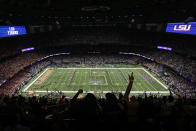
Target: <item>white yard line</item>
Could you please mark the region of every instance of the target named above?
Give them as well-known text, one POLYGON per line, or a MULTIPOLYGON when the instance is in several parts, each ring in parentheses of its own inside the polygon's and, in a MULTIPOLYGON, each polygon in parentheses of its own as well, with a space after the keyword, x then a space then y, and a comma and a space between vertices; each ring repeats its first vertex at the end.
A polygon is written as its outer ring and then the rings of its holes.
MULTIPOLYGON (((80 83, 81 85, 81 81, 82 79, 80 78, 84 78, 82 76, 83 72, 79 73, 78 77, 79 75, 79 85, 75 85, 78 87, 75 88, 79 87, 80 83)), ((76 75, 77 75, 77 74, 76 73, 76 75)), ((76 76, 76 78, 77 78, 77 77, 76 76)), ((76 82, 77 84, 77 81, 76 82)))
POLYGON ((69 73, 66 72, 65 78, 61 81, 63 81, 63 84, 67 85, 67 81, 69 80, 69 73))
MULTIPOLYGON (((136 84, 135 82, 136 85, 137 81, 141 84, 141 86, 137 86, 137 90, 138 88, 138 87, 143 90, 145 90, 145 86, 143 89, 143 85, 142 87, 143 83, 142 80, 137 78, 136 84)), ((137 71, 136 71, 137 73, 139 72, 137 71)), ((149 89, 148 87, 147 89, 149 89)))
POLYGON ((108 83, 105 75, 103 75, 105 80, 105 85, 108 86, 108 83))
POLYGON ((111 78, 111 76, 109 72, 109 71, 106 70, 109 77, 110 81, 112 85, 113 88, 114 84, 111 78))
MULTIPOLYGON (((108 86, 108 83, 105 75, 93 75, 96 77, 103 77, 105 82, 102 84, 98 84, 101 86, 108 86)), ((91 84, 90 85, 91 87, 91 84)))
POLYGON ((147 71, 143 68, 143 70, 155 80, 166 89, 168 90, 168 88, 158 80, 147 71))
MULTIPOLYGON (((152 86, 150 82, 141 75, 140 72, 136 72, 139 74, 139 77, 140 75, 142 79, 147 82, 147 84, 151 86, 151 87, 157 91, 156 87, 155 89, 154 86, 152 86)), ((148 88, 151 90, 149 87, 148 88)))
MULTIPOLYGON (((117 75, 119 76, 117 77, 119 80, 120 83, 121 81, 120 85, 121 83, 123 84, 118 86, 122 87, 126 87, 128 83, 125 83, 127 82, 126 79, 124 76, 123 75, 121 71, 120 70, 121 74, 120 72, 121 75, 117 75), (123 80, 121 77, 124 77, 124 78, 123 80), (124 79, 125 79, 126 82, 124 82, 124 79)), ((119 72, 119 70, 116 71, 119 72)))
MULTIPOLYGON (((144 69, 142 68, 56 68, 59 69, 144 69)), ((49 69, 55 69, 53 68, 46 68, 49 69)))
POLYGON ((30 84, 22 91, 26 91, 29 87, 35 83, 35 81, 37 81, 48 69, 48 68, 43 72, 30 84))
POLYGON ((85 80, 86 81, 87 81, 86 77, 87 73, 85 71, 85 78, 84 76, 85 80))
MULTIPOLYGON (((85 91, 82 93, 125 93, 125 91, 85 91)), ((169 91, 146 91, 147 94, 151 93, 154 94, 160 93, 165 94, 169 93, 169 91)), ((67 93, 76 93, 79 91, 62 91, 60 92, 67 93)), ((144 91, 131 91, 130 93, 136 94, 137 93, 144 93, 144 91)), ((47 91, 35 91, 37 93, 46 93, 47 91)), ((47 92, 57 92, 55 91, 49 91, 47 92)), ((33 92, 31 91, 25 91, 28 92, 33 92)))
POLYGON ((113 72, 111 78, 114 78, 115 81, 115 86, 118 86, 116 84, 119 83, 120 85, 119 81, 120 82, 118 78, 117 79, 117 75, 114 75, 117 73, 113 72))
POLYGON ((69 87, 71 85, 71 81, 72 81, 76 72, 76 70, 73 70, 72 74, 69 78, 68 81, 67 85, 68 84, 69 87))
POLYGON ((122 75, 127 83, 128 85, 129 82, 124 73, 125 72, 122 72, 119 68, 119 71, 122 75))
POLYGON ((63 75, 59 77, 60 82, 57 84, 56 84, 55 88, 56 88, 60 85, 61 86, 62 85, 62 81, 67 77, 63 75))

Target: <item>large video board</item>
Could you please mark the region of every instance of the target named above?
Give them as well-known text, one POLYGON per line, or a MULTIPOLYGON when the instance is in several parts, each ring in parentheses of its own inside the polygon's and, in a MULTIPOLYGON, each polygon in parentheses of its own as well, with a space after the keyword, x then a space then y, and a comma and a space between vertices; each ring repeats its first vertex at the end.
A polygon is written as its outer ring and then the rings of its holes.
POLYGON ((168 23, 167 25, 166 32, 177 33, 183 34, 187 34, 196 35, 196 22, 190 22, 188 23, 168 23))
POLYGON ((5 37, 9 37, 14 36, 27 34, 25 26, 0 26, 0 38, 5 37))

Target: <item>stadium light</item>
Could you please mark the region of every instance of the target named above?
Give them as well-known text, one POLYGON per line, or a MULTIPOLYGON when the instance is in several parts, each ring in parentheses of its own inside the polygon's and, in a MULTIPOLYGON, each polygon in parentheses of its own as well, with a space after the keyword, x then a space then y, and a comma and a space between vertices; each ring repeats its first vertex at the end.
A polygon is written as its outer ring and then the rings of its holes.
POLYGON ((168 47, 161 46, 157 46, 157 49, 168 50, 168 51, 172 51, 172 48, 168 47))
POLYGON ((25 52, 30 51, 35 49, 36 48, 33 47, 29 48, 21 49, 21 52, 25 52))

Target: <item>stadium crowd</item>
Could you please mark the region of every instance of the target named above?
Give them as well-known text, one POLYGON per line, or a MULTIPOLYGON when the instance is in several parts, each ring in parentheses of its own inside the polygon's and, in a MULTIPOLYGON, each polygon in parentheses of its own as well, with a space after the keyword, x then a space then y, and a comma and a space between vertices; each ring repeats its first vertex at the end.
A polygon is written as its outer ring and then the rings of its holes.
POLYGON ((153 62, 143 62, 143 65, 153 72, 155 73, 167 83, 167 85, 169 85, 174 93, 178 95, 183 96, 195 97, 196 93, 196 87, 194 83, 192 83, 186 79, 182 77, 172 70, 170 69, 172 68, 163 68, 161 72, 160 69, 160 64, 153 62))
POLYGON ((11 78, 18 72, 27 66, 28 66, 37 60, 39 59, 37 58, 41 58, 41 56, 35 53, 26 53, 28 54, 24 53, 26 54, 21 54, 17 56, 4 61, 0 64, 0 81, 1 81, 11 78))
MULTIPOLYGON (((20 36, 0 39, 0 131, 29 131, 46 130, 50 131, 73 130, 123 130, 178 131, 196 131, 196 100, 192 97, 196 97, 196 61, 188 57, 196 57, 195 49, 193 46, 196 41, 195 36, 165 34, 165 26, 166 22, 183 21, 187 24, 195 20, 196 4, 196 0, 153 0, 149 1, 137 0, 119 3, 113 0, 74 0, 70 1, 56 0, 0 0, 0 25, 10 26, 19 25, 25 25, 28 34, 20 36), (144 66, 164 80, 169 86, 170 95, 168 96, 146 94, 146 93, 128 97, 134 80, 133 76, 129 77, 130 81, 124 95, 120 94, 106 93, 104 97, 96 97, 95 94, 84 94, 81 89, 71 98, 64 95, 54 98, 50 98, 48 93, 44 96, 38 97, 24 96, 18 93, 27 82, 32 79, 34 75, 41 72, 44 68, 49 66, 56 67, 72 67, 76 66, 83 67, 104 67, 107 63, 114 67, 118 64, 122 64, 124 66, 134 64, 144 66), (137 56, 125 55, 111 55, 120 51, 124 51, 138 53, 142 54, 153 59, 152 61, 137 56), (69 51, 74 55, 49 57, 49 58, 38 61, 47 55, 57 53, 57 48, 61 51, 69 51), (158 44, 172 47, 174 52, 155 50, 158 44), (26 53, 21 53, 21 49, 31 47, 36 47, 36 52, 26 53), (106 53, 106 55, 93 55, 91 53, 98 50, 98 52, 106 53), (87 56, 82 53, 91 52, 87 56), (176 53, 184 54, 182 56, 176 53), (153 52, 149 52, 152 48, 153 52)), ((140 74, 150 82, 155 82, 144 74, 140 74)))
MULTIPOLYGON (((147 96, 145 93, 138 96, 124 97, 127 95, 119 94, 118 98, 114 93, 107 93, 104 98, 100 97, 101 98, 97 97, 93 94, 89 93, 86 96, 82 97, 81 96, 83 92, 80 88, 73 98, 69 99, 64 96, 57 98, 49 98, 45 96, 41 97, 34 97, 12 96, 0 96, 0 130, 3 131, 34 131, 39 130, 58 131, 67 129, 68 130, 78 130, 82 128, 86 130, 98 129, 99 130, 126 130, 124 129, 140 130, 163 131, 161 130, 170 131, 176 130, 183 131, 194 131, 196 127, 196 104, 194 99, 187 99, 184 97, 175 98, 170 93, 170 96, 158 96, 154 95, 147 96)), ((128 84, 127 90, 130 86, 128 84)))
POLYGON ((155 51, 157 52, 151 52, 146 54, 146 56, 148 56, 152 58, 158 63, 166 65, 170 67, 180 74, 181 75, 192 82, 195 81, 196 81, 196 60, 192 60, 186 57, 181 56, 176 54, 173 52, 159 51, 155 51))

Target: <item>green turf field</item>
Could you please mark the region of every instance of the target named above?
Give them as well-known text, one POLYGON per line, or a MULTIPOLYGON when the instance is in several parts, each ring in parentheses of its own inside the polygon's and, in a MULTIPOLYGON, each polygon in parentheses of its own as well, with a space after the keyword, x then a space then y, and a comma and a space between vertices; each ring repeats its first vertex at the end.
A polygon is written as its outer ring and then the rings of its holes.
POLYGON ((132 71, 134 75, 134 80, 133 87, 131 93, 142 93, 146 90, 146 93, 155 93, 168 94, 167 86, 163 83, 157 78, 145 69, 143 68, 58 68, 56 69, 52 68, 48 68, 38 74, 26 84, 23 88, 23 92, 29 92, 34 91, 37 93, 44 93, 49 92, 53 92, 57 90, 61 91, 64 93, 76 93, 79 89, 83 89, 85 94, 86 93, 99 93, 116 92, 120 92, 124 93, 126 89, 128 82, 128 74, 131 74, 132 71))

